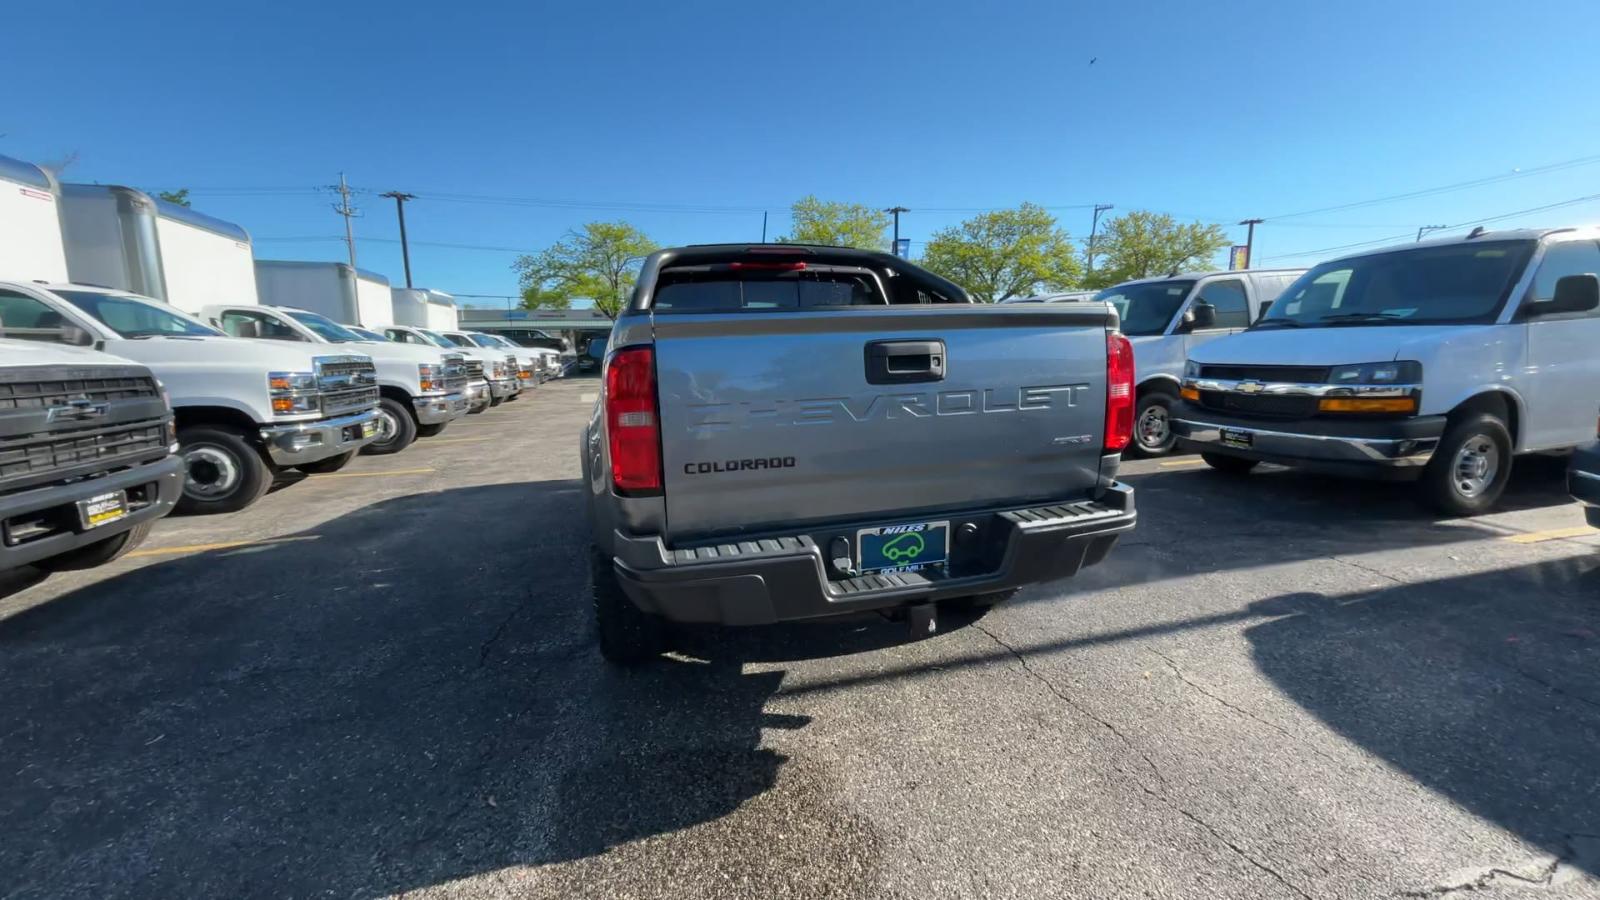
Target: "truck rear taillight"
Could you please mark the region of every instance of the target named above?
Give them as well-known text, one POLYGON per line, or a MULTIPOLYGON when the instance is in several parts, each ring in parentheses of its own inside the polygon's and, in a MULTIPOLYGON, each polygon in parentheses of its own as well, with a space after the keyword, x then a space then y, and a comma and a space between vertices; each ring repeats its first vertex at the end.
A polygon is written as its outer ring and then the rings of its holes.
POLYGON ((635 494, 659 492, 662 488, 662 469, 659 418, 656 396, 653 349, 645 347, 617 350, 607 364, 605 409, 613 487, 618 493, 635 494))
POLYGON ((1107 336, 1107 392, 1105 422, 1104 453, 1121 453, 1131 441, 1134 422, 1134 360, 1132 346, 1128 339, 1119 332, 1110 332, 1107 336))

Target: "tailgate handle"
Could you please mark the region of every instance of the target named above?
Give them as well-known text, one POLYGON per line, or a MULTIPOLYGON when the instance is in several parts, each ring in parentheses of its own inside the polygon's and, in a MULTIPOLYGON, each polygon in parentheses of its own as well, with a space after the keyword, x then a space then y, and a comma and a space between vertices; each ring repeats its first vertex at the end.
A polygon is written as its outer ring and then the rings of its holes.
POLYGON ((869 384, 897 384, 935 382, 944 380, 947 359, 944 341, 935 339, 871 341, 864 348, 866 379, 869 384))

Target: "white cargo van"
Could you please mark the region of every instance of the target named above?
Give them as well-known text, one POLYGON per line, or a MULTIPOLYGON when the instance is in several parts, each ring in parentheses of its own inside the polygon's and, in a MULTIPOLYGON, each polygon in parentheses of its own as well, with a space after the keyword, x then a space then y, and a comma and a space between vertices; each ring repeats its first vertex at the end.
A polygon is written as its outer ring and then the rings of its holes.
POLYGON ((24 280, 65 281, 68 276, 67 262, 59 223, 58 186, 49 171, 19 160, 0 155, 0 277, 24 280))
POLYGON ((1167 454, 1174 446, 1169 413, 1177 398, 1185 360, 1196 347, 1246 328, 1269 308, 1278 295, 1305 269, 1280 269, 1178 274, 1130 281, 1102 290, 1091 299, 1111 303, 1120 315, 1122 332, 1130 338, 1134 349, 1137 386, 1134 439, 1129 449, 1134 455, 1149 457, 1167 454))
POLYGON ((344 325, 369 326, 391 322, 393 312, 393 293, 388 279, 382 275, 337 262, 311 262, 262 260, 255 263, 255 278, 261 302, 266 305, 292 307, 318 313, 344 325))
POLYGON ((69 274, 73 282, 100 285, 162 300, 192 315, 208 304, 227 303, 234 305, 258 303, 250 236, 243 228, 172 203, 156 200, 139 190, 115 185, 64 184, 60 186, 60 224, 69 274))
POLYGON ((1464 238, 1434 240, 1341 258, 1315 266, 1289 286, 1267 314, 1249 330, 1191 351, 1173 424, 1181 446, 1201 451, 1206 462, 1221 470, 1242 473, 1265 461, 1349 475, 1418 480, 1423 500, 1450 515, 1470 515, 1490 509, 1507 483, 1514 454, 1567 450, 1593 440, 1600 387, 1600 228, 1490 232, 1480 228, 1464 238))

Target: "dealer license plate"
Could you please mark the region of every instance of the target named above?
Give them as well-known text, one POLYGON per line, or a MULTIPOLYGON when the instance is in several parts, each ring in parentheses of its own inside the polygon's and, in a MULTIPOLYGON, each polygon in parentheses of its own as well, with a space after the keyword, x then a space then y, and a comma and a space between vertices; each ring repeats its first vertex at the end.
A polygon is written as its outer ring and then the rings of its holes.
POLYGON ((78 501, 77 505, 81 523, 86 530, 109 524, 125 518, 129 512, 125 491, 117 490, 78 501))
POLYGON ((889 571, 914 571, 942 565, 947 561, 949 545, 949 521, 939 521, 885 526, 857 530, 857 570, 864 574, 889 571))

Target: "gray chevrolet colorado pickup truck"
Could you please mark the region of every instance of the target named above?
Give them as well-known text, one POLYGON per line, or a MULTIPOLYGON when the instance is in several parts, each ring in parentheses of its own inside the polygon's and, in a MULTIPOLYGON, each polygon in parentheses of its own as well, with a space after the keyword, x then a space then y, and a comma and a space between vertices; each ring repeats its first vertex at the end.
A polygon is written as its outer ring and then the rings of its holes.
POLYGON ((615 662, 636 662, 661 650, 665 621, 746 625, 822 618, 870 610, 904 614, 918 634, 935 630, 935 601, 994 602, 1019 586, 1067 576, 1101 560, 1136 520, 1132 490, 1114 479, 1133 423, 1133 353, 1107 304, 976 306, 961 288, 898 258, 877 252, 799 245, 714 245, 658 251, 645 261, 630 302, 618 316, 603 366, 602 387, 580 448, 592 542, 593 599, 602 655, 615 662))

